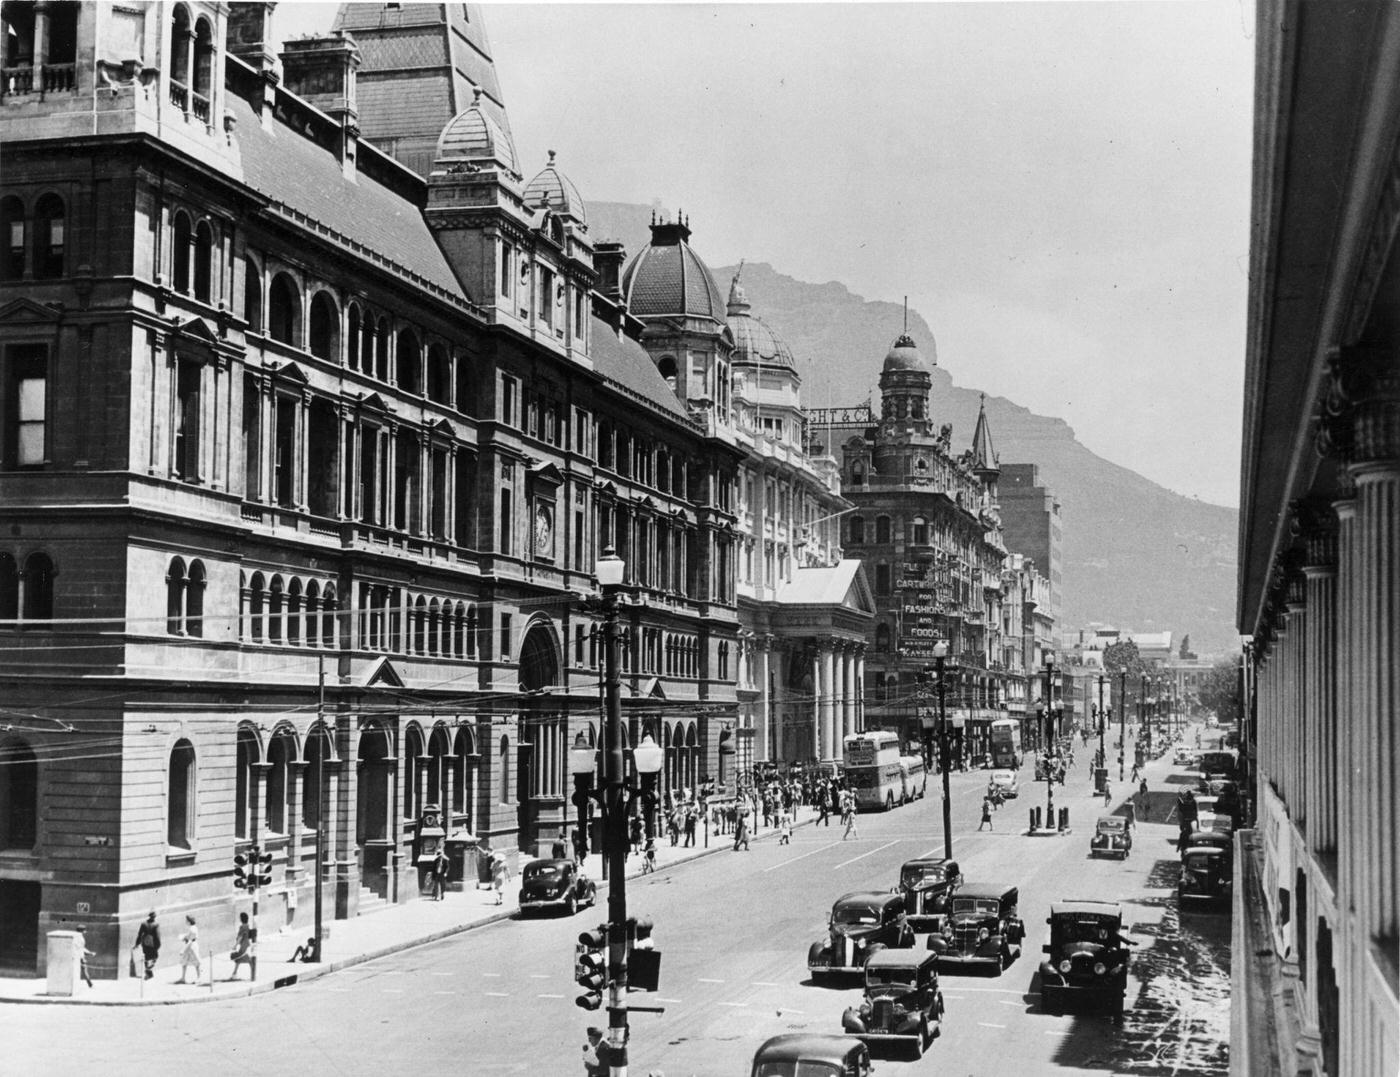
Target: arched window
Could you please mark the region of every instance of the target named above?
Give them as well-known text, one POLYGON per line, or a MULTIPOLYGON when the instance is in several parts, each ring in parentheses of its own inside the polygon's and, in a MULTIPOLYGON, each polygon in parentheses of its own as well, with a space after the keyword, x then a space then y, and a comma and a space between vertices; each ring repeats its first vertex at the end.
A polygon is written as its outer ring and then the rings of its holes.
POLYGON ((673 356, 667 355, 660 358, 657 363, 658 371, 671 389, 676 392, 678 386, 677 363, 673 356))
POLYGON ((427 606, 425 598, 420 595, 417 599, 413 610, 412 633, 412 653, 420 655, 426 654, 427 606))
POLYGON ((310 317, 309 350, 318 357, 329 362, 338 362, 338 345, 339 313, 335 301, 327 291, 317 291, 311 302, 310 317))
POLYGON ((866 482, 866 467, 864 461, 858 460, 852 464, 851 471, 851 476, 853 484, 862 485, 866 482))
POLYGON ((891 630, 889 624, 879 624, 876 630, 876 638, 875 649, 880 652, 888 652, 891 648, 891 630))
POLYGON ((420 787, 418 759, 425 754, 422 733, 415 725, 408 729, 405 744, 404 764, 402 769, 403 817, 411 820, 418 816, 422 805, 422 791, 420 787))
POLYGON ((864 525, 863 517, 859 516, 853 516, 850 521, 849 528, 849 543, 856 545, 864 544, 865 540, 864 525))
POLYGON ((319 584, 315 581, 310 581, 306 586, 304 600, 304 611, 305 645, 315 648, 321 646, 320 631, 321 623, 319 602, 320 598, 320 591, 319 584))
POLYGON ((404 392, 417 393, 422 392, 420 349, 414 333, 408 329, 400 330, 397 339, 397 384, 404 392))
POLYGON ((17 737, 0 742, 0 849, 31 849, 37 842, 38 796, 38 767, 34 752, 26 742, 17 737))
POLYGON ((272 281, 269 293, 269 333, 274 339, 287 344, 300 347, 301 328, 300 323, 301 313, 299 288, 288 273, 278 273, 272 281))
POLYGON ((426 395, 434 402, 445 405, 450 404, 450 388, 451 384, 450 361, 446 350, 441 344, 435 343, 428 350, 428 361, 426 395))
POLYGON ((282 643, 284 636, 283 627, 284 602, 284 583, 281 575, 273 575, 268 591, 267 606, 267 634, 269 643, 282 643))
POLYGON ((204 592, 206 584, 206 571, 201 561, 190 562, 185 590, 185 614, 184 625, 186 634, 193 637, 202 637, 203 623, 204 592))
POLYGON ((214 238, 213 228, 209 221, 201 220, 195 229, 194 246, 193 289, 195 298, 206 303, 211 302, 212 289, 214 238))
POLYGON ((285 733, 275 737, 269 746, 268 757, 269 768, 265 771, 264 784, 264 826, 266 831, 277 834, 287 833, 287 819, 288 766, 292 753, 291 739, 285 733))
POLYGON ((19 612, 18 602, 19 592, 19 572, 18 565, 13 555, 0 550, 0 621, 17 619, 19 612))
POLYGON ((879 515, 876 520, 876 529, 875 542, 878 544, 888 544, 891 540, 891 520, 889 516, 885 515, 879 515))
POLYGON ((213 34, 209 21, 202 18, 197 22, 194 47, 193 94, 191 104, 191 110, 197 118, 207 124, 211 117, 211 104, 214 91, 214 71, 215 51, 213 34))
POLYGON ((439 639, 440 617, 440 606, 438 601, 435 597, 429 604, 427 614, 427 653, 435 656, 440 654, 439 639))
POLYGON ((916 516, 913 521, 912 532, 912 542, 916 545, 928 545, 928 527, 927 522, 923 516, 916 516))
POLYGON ((171 560, 166 577, 167 595, 167 634, 177 635, 183 633, 184 609, 184 592, 186 580, 186 570, 182 558, 176 557, 171 560))
POLYGON ((290 645, 296 646, 302 643, 302 585, 300 579, 292 578, 289 582, 286 595, 286 642, 290 645))
POLYGON ((172 84, 172 100, 183 108, 188 107, 184 92, 188 88, 190 79, 188 41, 191 33, 189 11, 182 5, 177 5, 172 16, 170 47, 170 75, 172 84))
POLYGON ((24 573, 24 619, 29 620, 48 620, 54 617, 54 597, 53 584, 55 572, 52 560, 43 552, 35 552, 26 559, 24 573))
POLYGON ((64 261, 66 238, 65 208, 62 199, 58 195, 50 193, 42 197, 37 204, 35 215, 35 277, 41 279, 53 279, 64 276, 64 261))
POLYGON ((336 616, 337 606, 336 591, 334 585, 328 583, 324 589, 321 601, 321 633, 322 647, 333 648, 337 646, 336 616))
POLYGON ((188 293, 190 285, 191 225, 188 215, 182 211, 178 211, 174 214, 172 248, 172 285, 177 292, 188 293))
POLYGON ((253 574, 249 587, 248 616, 249 623, 247 637, 255 643, 260 643, 264 640, 265 582, 261 572, 253 574))
POLYGON ((375 338, 375 358, 373 374, 378 380, 388 382, 388 361, 390 329, 387 317, 381 317, 378 322, 375 338))
POLYGON ((172 750, 169 761, 167 800, 167 845, 175 849, 192 849, 191 840, 195 828, 196 808, 196 758, 193 746, 188 740, 182 739, 177 742, 172 750))
POLYGON ((24 205, 18 198, 12 196, 0 200, 0 280, 18 280, 23 277, 27 228, 24 205))
POLYGON ((249 835, 250 805, 250 791, 252 787, 253 766, 258 760, 258 748, 256 739, 252 731, 246 728, 240 728, 236 738, 235 805, 235 837, 239 839, 247 839, 249 835))
POLYGON ((347 346, 347 365, 352 370, 359 370, 360 364, 362 321, 359 305, 352 302, 348 309, 347 346))
POLYGON ((498 801, 502 804, 510 804, 509 781, 509 742, 508 737, 503 735, 500 739, 498 753, 498 801))
POLYGON ((263 329, 262 306, 262 290, 261 276, 255 264, 251 259, 245 258, 244 305, 244 316, 250 331, 262 333, 263 329))

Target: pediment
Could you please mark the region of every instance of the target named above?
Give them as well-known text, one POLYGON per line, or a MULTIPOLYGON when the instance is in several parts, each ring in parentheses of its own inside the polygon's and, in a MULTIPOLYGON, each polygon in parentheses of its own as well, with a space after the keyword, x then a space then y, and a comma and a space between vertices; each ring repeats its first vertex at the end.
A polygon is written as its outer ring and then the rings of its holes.
POLYGON ((563 484, 562 475, 554 464, 549 462, 540 462, 531 466, 528 473, 533 482, 550 484, 557 487, 563 484))
POLYGON ((455 430, 451 423, 444 419, 439 419, 430 425, 429 430, 431 434, 437 435, 450 440, 455 439, 455 430))
POLYGON ((273 376, 279 380, 288 381, 305 386, 309 384, 309 379, 299 364, 289 361, 276 368, 273 376))
POLYGON ((400 688, 404 686, 404 681, 387 656, 381 656, 372 664, 364 682, 364 686, 384 686, 400 688))
POLYGON ((636 504, 638 508, 652 510, 656 508, 656 504, 650 496, 645 494, 642 494, 636 498, 636 504))
POLYGON ((596 483, 595 488, 598 494, 606 497, 615 499, 618 495, 617 489, 614 483, 610 480, 603 480, 596 483))
POLYGON ((387 414, 389 410, 388 405, 378 393, 370 393, 360 399, 357 406, 362 411, 371 411, 383 414, 387 414))
POLYGON ((39 303, 27 297, 19 297, 0 307, 0 322, 24 324, 53 323, 59 321, 62 309, 39 303))
POLYGON ((200 318, 190 318, 175 325, 171 332, 171 336, 212 346, 218 343, 218 335, 206 321, 200 318))

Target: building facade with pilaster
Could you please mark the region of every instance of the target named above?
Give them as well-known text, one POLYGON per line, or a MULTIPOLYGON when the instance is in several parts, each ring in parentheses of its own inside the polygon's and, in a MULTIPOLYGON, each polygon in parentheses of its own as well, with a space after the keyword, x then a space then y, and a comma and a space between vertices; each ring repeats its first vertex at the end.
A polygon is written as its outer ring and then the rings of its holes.
POLYGON ((1244 637, 1245 763, 1255 805, 1253 826, 1237 834, 1231 1066, 1235 1073, 1334 1075, 1393 1074, 1400 1070, 1400 688, 1400 304, 1400 79, 1400 10, 1386 3, 1333 5, 1266 0, 1257 6, 1253 225, 1244 399, 1238 627, 1244 637))

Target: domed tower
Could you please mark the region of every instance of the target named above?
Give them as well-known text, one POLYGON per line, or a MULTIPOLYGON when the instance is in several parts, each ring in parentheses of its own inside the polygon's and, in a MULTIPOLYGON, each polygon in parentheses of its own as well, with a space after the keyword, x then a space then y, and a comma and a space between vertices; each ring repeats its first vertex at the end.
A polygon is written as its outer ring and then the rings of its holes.
POLYGON ((652 220, 650 243, 634 256, 622 275, 621 290, 628 311, 645 323, 642 342, 665 379, 674 387, 677 395, 692 411, 706 413, 723 426, 732 426, 731 363, 734 341, 727 320, 727 307, 708 267, 688 243, 691 234, 687 219, 679 214, 676 222, 652 220))
MULTIPOLYGON (((929 401, 932 382, 930 369, 906 328, 896 340, 885 357, 879 382, 882 397, 881 412, 882 424, 892 424, 920 433, 926 433, 930 427, 929 401)), ((931 341, 930 346, 936 366, 936 352, 931 341)))
POLYGON ((790 348, 778 333, 761 318, 754 316, 740 280, 742 265, 732 280, 727 306, 727 323, 734 340, 732 363, 734 374, 735 413, 741 425, 794 445, 800 444, 801 417, 800 404, 800 380, 790 348))
POLYGON ((586 210, 575 186, 556 166, 552 152, 547 166, 526 185, 519 169, 513 141, 478 88, 471 105, 449 121, 438 138, 435 163, 429 177, 427 220, 457 277, 473 302, 492 311, 497 324, 511 324, 567 351, 580 362, 588 362, 589 291, 593 274, 591 242, 587 235, 586 210))

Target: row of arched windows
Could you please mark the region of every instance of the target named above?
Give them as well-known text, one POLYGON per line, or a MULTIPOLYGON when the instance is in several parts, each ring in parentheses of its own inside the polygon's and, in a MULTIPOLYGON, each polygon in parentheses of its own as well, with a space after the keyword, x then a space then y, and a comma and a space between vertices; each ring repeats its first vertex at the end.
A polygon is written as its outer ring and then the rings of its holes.
POLYGON ((699 676, 699 645, 697 637, 666 632, 664 673, 669 676, 693 678, 699 676))
POLYGON ((54 581, 56 570, 53 560, 45 552, 37 551, 29 554, 21 564, 12 553, 0 550, 0 621, 45 621, 54 617, 54 581))
POLYGON ((202 302, 209 303, 213 301, 215 230, 210 220, 206 218, 193 219, 184 209, 176 210, 173 218, 172 267, 172 285, 175 291, 191 296, 202 302))
POLYGON ((240 572, 240 641, 317 648, 334 648, 337 644, 336 612, 338 608, 335 583, 254 571, 251 576, 240 572))
POLYGON ((42 195, 33 203, 32 211, 19 196, 9 195, 0 200, 0 281, 58 279, 65 275, 66 225, 66 210, 64 201, 59 195, 50 192, 42 195))
POLYGON ((405 641, 405 653, 461 659, 475 658, 476 649, 474 636, 478 629, 476 608, 462 601, 419 595, 411 601, 409 616, 410 631, 405 641))
POLYGON ((207 18, 201 17, 191 25, 191 14, 184 4, 177 4, 172 13, 170 37, 170 96, 173 103, 187 114, 192 114, 206 124, 210 122, 215 83, 216 40, 212 25, 207 18))
POLYGON ((376 314, 354 299, 346 307, 344 322, 339 302, 328 287, 309 284, 305 288, 312 291, 303 326, 303 286, 291 271, 284 269, 273 272, 267 288, 266 322, 263 318, 262 274, 253 260, 247 258, 245 282, 245 317, 252 332, 263 332, 276 341, 311 353, 327 362, 339 364, 444 406, 467 404, 460 389, 455 395, 452 357, 446 345, 407 325, 395 328, 389 316, 376 314))
POLYGON ((168 634, 203 637, 203 626, 204 592, 207 580, 204 565, 198 560, 193 560, 187 565, 182 558, 176 557, 171 560, 166 576, 167 596, 167 630, 168 634))
MULTIPOLYGON (((873 534, 867 539, 867 522, 863 516, 851 516, 849 524, 849 543, 854 544, 863 544, 870 541, 876 544, 889 544, 892 540, 892 518, 886 514, 875 517, 873 534)), ((922 516, 915 516, 912 520, 908 541, 914 545, 927 545, 930 541, 930 530, 927 520, 922 516)))

